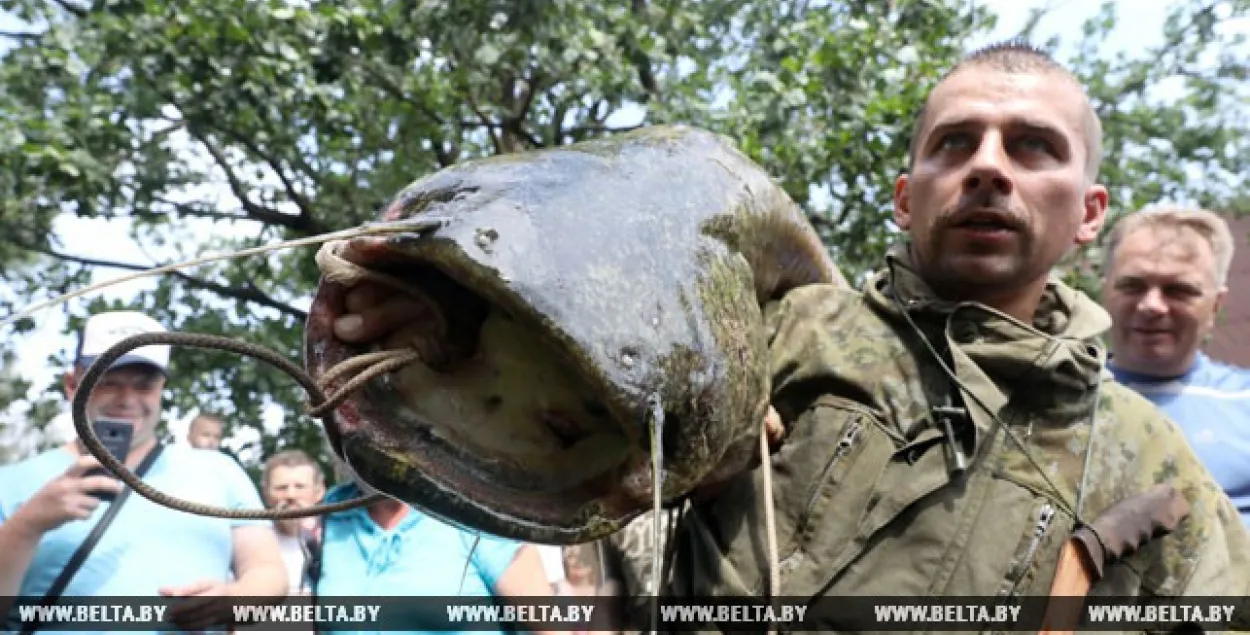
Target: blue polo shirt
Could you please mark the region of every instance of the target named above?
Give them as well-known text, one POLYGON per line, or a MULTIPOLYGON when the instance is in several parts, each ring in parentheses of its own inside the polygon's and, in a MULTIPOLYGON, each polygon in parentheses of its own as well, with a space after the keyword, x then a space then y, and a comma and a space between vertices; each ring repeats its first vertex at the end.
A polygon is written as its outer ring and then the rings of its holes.
MULTIPOLYGON (((370 516, 365 508, 357 508, 328 516, 324 522, 321 575, 315 591, 327 603, 332 597, 405 596, 492 596, 497 583, 525 543, 457 528, 412 508, 394 529, 384 531, 370 516), (475 549, 473 542, 481 536, 475 549)), ((412 626, 408 633, 433 632, 422 630, 422 607, 419 601, 406 603, 404 624, 412 626)), ((326 496, 327 503, 349 500, 361 494, 354 482, 334 487, 326 496)), ((378 629, 355 633, 382 633, 378 629)), ((477 630, 475 634, 498 632, 477 630)), ((447 619, 445 613, 435 618, 447 619)))
MULTIPOLYGON (((63 596, 157 596, 161 587, 189 584, 204 579, 229 580, 231 573, 233 549, 232 528, 251 524, 268 525, 268 521, 211 518, 168 508, 132 492, 121 510, 64 591, 63 596)), ((258 492, 244 470, 227 456, 219 452, 174 445, 166 446, 143 480, 164 493, 195 502, 235 509, 263 508, 258 492)), ((33 600, 43 596, 73 554, 111 504, 104 501, 87 520, 69 522, 43 535, 20 587, 19 595, 33 600)), ((4 522, 43 486, 66 471, 76 458, 61 448, 54 448, 18 463, 0 467, 0 524, 4 522)))
POLYGON ((1158 406, 1182 429, 1194 451, 1232 500, 1246 526, 1250 529, 1250 370, 1218 362, 1199 352, 1191 369, 1179 377, 1161 378, 1148 376, 1112 367, 1112 371, 1118 381, 1133 389, 1158 406))

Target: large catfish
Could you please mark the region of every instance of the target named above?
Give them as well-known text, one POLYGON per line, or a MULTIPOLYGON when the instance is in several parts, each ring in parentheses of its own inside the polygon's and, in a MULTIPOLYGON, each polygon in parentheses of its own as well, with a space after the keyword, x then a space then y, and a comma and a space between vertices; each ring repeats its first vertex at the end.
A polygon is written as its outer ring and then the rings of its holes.
POLYGON ((395 281, 426 307, 422 315, 372 348, 349 346, 332 337, 331 320, 342 312, 349 286, 333 272, 334 254, 319 259, 325 271, 306 328, 306 368, 315 379, 343 361, 376 350, 413 349, 418 360, 365 384, 336 409, 327 433, 337 454, 370 486, 451 522, 503 536, 541 543, 581 543, 610 534, 653 505, 653 452, 662 454, 661 500, 669 501, 745 468, 755 457, 770 395, 770 367, 762 307, 799 285, 843 281, 805 215, 769 175, 717 134, 685 127, 651 127, 627 134, 552 149, 465 162, 421 179, 402 191, 382 212, 381 224, 413 224, 413 230, 351 244, 355 263, 395 281))

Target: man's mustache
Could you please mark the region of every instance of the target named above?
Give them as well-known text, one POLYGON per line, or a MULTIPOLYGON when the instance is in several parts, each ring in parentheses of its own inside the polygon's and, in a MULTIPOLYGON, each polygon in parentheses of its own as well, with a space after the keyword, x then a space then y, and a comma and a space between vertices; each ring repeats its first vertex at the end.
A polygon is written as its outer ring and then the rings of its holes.
POLYGON ((1011 210, 1010 203, 1006 198, 991 192, 984 194, 966 197, 953 211, 945 215, 939 222, 939 227, 943 229, 955 227, 972 222, 993 222, 1013 231, 1023 231, 1027 226, 1025 219, 1011 210))

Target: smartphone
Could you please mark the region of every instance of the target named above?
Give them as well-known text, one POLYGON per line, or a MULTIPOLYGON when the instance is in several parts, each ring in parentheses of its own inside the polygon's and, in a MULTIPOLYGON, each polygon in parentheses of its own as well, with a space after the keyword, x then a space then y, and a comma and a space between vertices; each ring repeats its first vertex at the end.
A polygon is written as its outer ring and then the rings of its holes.
MULTIPOLYGON (((124 462, 128 456, 133 435, 133 426, 128 420, 96 419, 93 423, 93 430, 110 454, 119 461, 124 462)), ((112 501, 115 495, 110 492, 91 492, 92 495, 104 501, 112 501)), ((86 476, 102 475, 116 477, 105 468, 98 468, 89 471, 86 476)), ((88 453, 84 447, 84 453, 88 453)))

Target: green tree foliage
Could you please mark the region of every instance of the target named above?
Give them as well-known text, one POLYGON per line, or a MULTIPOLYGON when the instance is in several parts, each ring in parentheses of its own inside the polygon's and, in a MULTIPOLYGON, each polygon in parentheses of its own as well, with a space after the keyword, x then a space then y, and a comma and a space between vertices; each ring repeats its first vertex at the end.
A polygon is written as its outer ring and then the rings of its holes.
MULTIPOLYGON (((806 210, 849 275, 860 275, 894 239, 889 214, 894 178, 903 169, 913 116, 925 92, 965 50, 968 39, 993 28, 993 15, 964 0, 827 1, 805 0, 638 0, 592 3, 568 0, 289 1, 2 0, 0 6, 31 26, 8 37, 12 46, 0 61, 0 252, 5 280, 21 305, 83 285, 88 272, 112 261, 103 254, 65 253, 54 230, 53 220, 69 214, 131 223, 135 242, 167 255, 162 262, 111 262, 128 269, 354 226, 371 219, 390 196, 420 176, 467 158, 555 146, 652 123, 685 122, 726 133, 771 171, 806 210)), ((1162 50, 1117 57, 1104 56, 1098 44, 1115 21, 1108 12, 1084 27, 1073 65, 1086 81, 1107 125, 1107 179, 1121 211, 1164 196, 1196 198, 1217 207, 1245 193, 1248 130, 1235 105, 1246 100, 1246 65, 1219 34, 1216 22, 1249 12, 1247 0, 1179 4, 1162 50), (1180 85, 1184 97, 1160 105, 1149 98, 1163 84, 1180 85)), ((178 330, 229 335, 302 359, 301 327, 317 275, 310 248, 168 274, 132 303, 178 330)), ((263 452, 290 445, 319 450, 317 427, 301 414, 303 394, 276 370, 226 353, 176 348, 170 404, 183 412, 203 407, 231 413, 231 425, 260 427, 262 405, 272 398, 287 413, 283 432, 263 438, 263 452)))
POLYGON ((18 419, 23 413, 14 413, 14 404, 23 398, 32 385, 29 381, 17 375, 13 370, 14 355, 10 349, 0 350, 0 465, 17 458, 25 453, 26 447, 23 437, 25 422, 18 419))
MULTIPOLYGON (((1250 62, 1250 47, 1247 42, 1250 1, 1177 2, 1159 45, 1129 54, 1105 55, 1099 47, 1118 22, 1110 4, 1084 25, 1072 66, 1086 86, 1104 127, 1104 156, 1101 178, 1111 192, 1109 226, 1125 214, 1162 200, 1187 203, 1235 214, 1250 212, 1250 62)), ((1101 251, 1097 247, 1076 253, 1068 279, 1096 297, 1099 291, 1095 274, 1101 263, 1101 251)), ((1059 41, 1050 41, 1049 48, 1056 49, 1059 41)))

